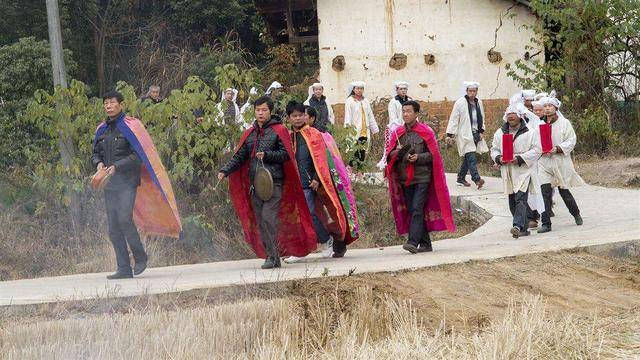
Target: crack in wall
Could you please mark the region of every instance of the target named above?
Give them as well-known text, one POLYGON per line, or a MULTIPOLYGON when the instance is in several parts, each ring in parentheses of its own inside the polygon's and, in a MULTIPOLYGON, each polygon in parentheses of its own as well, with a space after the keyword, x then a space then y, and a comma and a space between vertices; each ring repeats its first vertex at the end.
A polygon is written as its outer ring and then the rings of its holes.
MULTIPOLYGON (((508 7, 504 13, 503 14, 502 10, 499 18, 499 24, 494 33, 494 44, 492 48, 490 48, 488 53, 494 50, 497 46, 497 42, 498 32, 501 28, 503 25, 503 18, 508 15, 513 8, 517 6, 517 4, 515 3, 508 7)), ((490 95, 491 96, 492 96, 496 93, 499 86, 499 77, 501 73, 501 66, 498 66, 498 71, 496 77, 496 85, 493 91, 490 95)))

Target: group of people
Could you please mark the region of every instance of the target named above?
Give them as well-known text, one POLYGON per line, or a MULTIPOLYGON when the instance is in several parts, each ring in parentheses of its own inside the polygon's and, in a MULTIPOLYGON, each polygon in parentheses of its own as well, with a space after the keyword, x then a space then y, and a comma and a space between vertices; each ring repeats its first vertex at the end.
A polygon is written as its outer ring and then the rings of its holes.
MULTIPOLYGON (((275 81, 265 95, 258 97, 255 91, 250 92, 250 102, 240 107, 236 104, 237 91, 225 88, 219 110, 226 120, 240 124, 238 117, 252 108, 255 121, 246 127, 230 160, 219 169, 218 182, 228 177, 230 198, 242 226, 245 239, 257 256, 265 259, 262 269, 282 267, 281 258, 287 263, 299 262, 320 247, 321 256, 339 258, 345 255, 348 245, 362 236, 350 168, 363 161, 372 138, 379 130, 370 103, 364 96, 365 83, 352 82, 345 103, 344 126, 352 129, 353 144, 359 147, 352 159, 344 161, 330 130, 335 122, 333 108, 324 94, 324 86, 317 82, 309 87, 309 96, 305 102, 290 101, 284 109, 277 109, 274 95, 282 86, 275 81)), ((109 172, 112 178, 104 190, 110 237, 116 253, 118 269, 109 279, 129 278, 144 272, 148 258, 138 234, 138 229, 145 233, 179 237, 182 229, 172 188, 152 141, 141 122, 124 114, 121 93, 111 92, 103 97, 107 119, 98 127, 94 139, 92 162, 96 169, 109 172), (127 246, 131 249, 136 264, 131 268, 127 246)), ((500 170, 513 218, 513 228, 509 231, 515 238, 531 234, 529 230, 541 219, 540 233, 551 231, 552 197, 556 188, 579 226, 582 222, 579 209, 568 188, 583 183, 573 167, 570 155, 577 140, 570 123, 559 111, 560 103, 554 96, 526 90, 513 97, 504 115, 504 125, 496 131, 491 146, 491 157, 500 170), (553 146, 543 145, 542 136, 549 135, 553 146)), ((436 231, 456 231, 443 164, 436 135, 427 124, 419 120, 420 104, 408 96, 408 82, 397 82, 388 108, 389 122, 385 131, 385 149, 378 165, 387 180, 391 207, 398 235, 409 235, 403 249, 411 253, 428 252, 433 250, 429 233, 436 231)), ((468 172, 479 190, 485 183, 478 173, 476 154, 490 151, 483 137, 486 119, 482 102, 477 96, 479 83, 471 81, 463 83, 465 94, 455 102, 446 131, 446 143, 456 143, 462 163, 456 184, 462 186, 472 186, 465 180, 468 172)))
POLYGON ((524 90, 510 98, 510 103, 503 116, 504 124, 494 134, 491 149, 491 157, 500 170, 505 192, 508 197, 510 210, 513 216, 513 226, 510 231, 514 238, 530 235, 530 228, 538 228, 538 234, 552 231, 553 203, 553 193, 557 190, 577 225, 582 225, 583 221, 576 201, 570 191, 570 187, 581 186, 584 182, 575 170, 571 156, 577 140, 575 132, 569 120, 560 112, 561 102, 555 97, 555 93, 538 93, 534 90, 524 90), (542 226, 537 226, 540 219, 542 226))

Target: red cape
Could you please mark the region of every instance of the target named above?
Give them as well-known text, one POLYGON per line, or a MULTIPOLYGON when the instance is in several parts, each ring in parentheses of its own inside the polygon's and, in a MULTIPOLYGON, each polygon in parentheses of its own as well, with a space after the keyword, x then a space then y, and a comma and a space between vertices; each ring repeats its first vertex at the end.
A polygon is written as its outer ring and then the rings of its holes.
MULTIPOLYGON (((278 231, 276 238, 281 256, 295 256, 300 257, 305 256, 314 251, 317 245, 317 238, 313 227, 310 213, 305 200, 294 155, 288 134, 288 130, 281 124, 270 125, 277 134, 287 150, 290 159, 283 164, 284 176, 284 182, 282 186, 282 198, 280 204, 278 231)), ((259 225, 256 220, 251 201, 249 171, 250 160, 245 162, 240 169, 229 176, 229 192, 234 208, 243 228, 245 239, 258 257, 265 258, 265 251, 260 236, 259 225)), ((248 137, 256 128, 252 127, 244 132, 238 145, 238 149, 242 146, 248 137)))
POLYGON ((317 129, 306 126, 299 131, 306 142, 313 161, 313 163, 322 186, 317 190, 316 205, 317 213, 318 217, 330 234, 338 241, 344 241, 347 227, 346 222, 346 216, 333 182, 328 163, 327 156, 328 155, 327 148, 321 133, 317 129), (326 213, 321 210, 326 208, 326 213))
MULTIPOLYGON (((425 142, 433 158, 431 179, 427 201, 425 205, 425 225, 428 231, 438 231, 447 230, 454 233, 456 229, 453 216, 443 163, 434 131, 427 125, 422 123, 417 123, 413 129, 425 142)), ((410 219, 400 183, 398 182, 394 173, 394 165, 397 160, 397 154, 389 160, 385 172, 389 185, 389 192, 398 234, 403 235, 409 233, 410 219)), ((398 126, 392 133, 385 147, 387 155, 396 147, 398 140, 406 131, 406 126, 398 126)), ((413 173, 413 167, 406 169, 411 180, 413 173)))

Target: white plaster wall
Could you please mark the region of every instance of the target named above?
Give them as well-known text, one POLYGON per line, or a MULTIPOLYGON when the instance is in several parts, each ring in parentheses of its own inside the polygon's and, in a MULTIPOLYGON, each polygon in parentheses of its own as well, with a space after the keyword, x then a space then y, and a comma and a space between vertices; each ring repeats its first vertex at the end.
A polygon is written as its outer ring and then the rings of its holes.
POLYGON ((520 89, 518 85, 506 75, 505 64, 524 57, 525 47, 533 36, 533 31, 526 29, 522 25, 535 23, 536 17, 525 7, 505 0, 318 0, 320 80, 325 84, 327 97, 334 103, 345 102, 347 85, 354 80, 367 81, 365 95, 370 98, 390 96, 393 90, 393 83, 398 80, 410 81, 410 95, 417 99, 428 101, 453 100, 460 96, 462 81, 475 80, 481 83, 479 97, 487 99, 505 99, 520 89), (496 50, 502 53, 503 60, 496 64, 490 63, 487 57, 487 51, 494 46, 494 37, 502 14, 502 27, 498 30, 496 50), (389 61, 394 53, 404 53, 408 58, 406 67, 400 71, 389 67, 389 61), (344 55, 347 64, 343 71, 337 72, 332 69, 332 59, 338 55, 344 55), (435 65, 425 65, 424 55, 428 53, 435 54, 435 65), (509 13, 507 9, 513 6, 509 13))

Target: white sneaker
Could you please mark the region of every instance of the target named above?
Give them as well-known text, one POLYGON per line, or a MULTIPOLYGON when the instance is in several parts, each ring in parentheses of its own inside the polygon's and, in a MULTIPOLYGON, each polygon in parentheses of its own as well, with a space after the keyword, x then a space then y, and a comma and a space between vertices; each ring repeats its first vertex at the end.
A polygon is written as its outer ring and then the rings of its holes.
POLYGON ((301 261, 305 259, 307 257, 301 257, 291 256, 284 259, 284 262, 289 264, 294 263, 300 262, 301 261))
POLYGON ((321 252, 322 257, 327 258, 331 257, 333 254, 333 238, 331 238, 324 244, 323 245, 324 249, 321 252))

